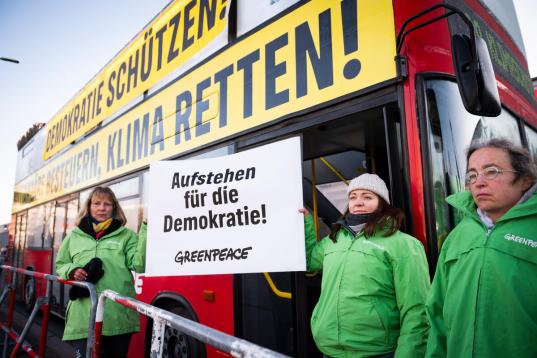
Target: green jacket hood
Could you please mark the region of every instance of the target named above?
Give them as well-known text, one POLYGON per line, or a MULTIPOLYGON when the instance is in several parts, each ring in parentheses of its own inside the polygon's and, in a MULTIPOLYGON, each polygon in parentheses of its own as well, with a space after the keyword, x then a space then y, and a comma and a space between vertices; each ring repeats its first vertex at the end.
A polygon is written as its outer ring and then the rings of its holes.
MULTIPOLYGON (((470 191, 465 191, 447 196, 446 201, 455 208, 472 217, 479 218, 476 212, 477 208, 472 195, 470 191)), ((537 214, 537 192, 535 192, 525 202, 515 205, 497 221, 527 216, 537 214)), ((535 186, 530 189, 533 190, 535 186)))

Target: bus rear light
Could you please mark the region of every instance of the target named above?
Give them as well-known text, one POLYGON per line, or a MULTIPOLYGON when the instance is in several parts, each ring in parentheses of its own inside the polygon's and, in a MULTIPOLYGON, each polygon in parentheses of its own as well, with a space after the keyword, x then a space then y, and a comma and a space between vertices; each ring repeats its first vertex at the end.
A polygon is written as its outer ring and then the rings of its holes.
POLYGON ((215 300, 215 292, 212 290, 203 290, 203 299, 206 301, 210 302, 214 302, 215 300))

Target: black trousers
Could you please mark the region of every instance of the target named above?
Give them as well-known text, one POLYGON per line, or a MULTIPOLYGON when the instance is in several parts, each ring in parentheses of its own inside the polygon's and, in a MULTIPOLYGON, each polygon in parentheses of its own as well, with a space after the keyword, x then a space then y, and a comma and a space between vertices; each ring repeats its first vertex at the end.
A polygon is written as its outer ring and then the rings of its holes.
MULTIPOLYGON (((127 333, 127 334, 108 336, 102 336, 101 347, 101 357, 106 358, 126 358, 129 348, 132 333, 127 333)), ((87 339, 80 339, 78 340, 72 340, 71 343, 74 348, 74 353, 73 357, 78 358, 86 358, 87 339)))

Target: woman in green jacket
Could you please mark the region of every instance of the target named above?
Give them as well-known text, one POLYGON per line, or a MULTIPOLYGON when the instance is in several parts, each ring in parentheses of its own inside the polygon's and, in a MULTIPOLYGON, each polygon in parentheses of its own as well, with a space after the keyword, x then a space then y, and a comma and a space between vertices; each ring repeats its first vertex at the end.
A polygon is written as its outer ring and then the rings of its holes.
MULTIPOLYGON (((135 297, 135 293, 131 271, 143 272, 145 266, 146 227, 144 223, 140 230, 140 237, 125 226, 127 220, 112 190, 106 187, 96 187, 90 194, 78 216, 74 230, 62 242, 56 261, 56 271, 61 278, 82 281, 89 280, 88 272, 83 268, 91 261, 99 257, 104 275, 94 284, 98 294, 107 288, 126 296, 135 297)), ((137 313, 109 300, 105 306, 105 312, 102 331, 103 337, 103 354, 107 357, 126 357, 132 333, 139 331, 139 317, 137 313)), ((74 357, 83 357, 86 353, 90 299, 85 297, 72 297, 67 307, 64 340, 71 340, 75 348, 74 357)))
POLYGON ((485 142, 473 142, 467 152, 466 191, 450 195, 446 201, 465 216, 450 233, 442 246, 431 291, 427 301, 426 308, 431 325, 426 357, 435 358, 498 357, 537 357, 537 302, 537 168, 528 151, 504 139, 492 139, 485 142))
POLYGON ((364 174, 351 181, 347 189, 348 209, 339 221, 333 225, 331 234, 317 242, 315 238, 312 216, 304 209, 299 210, 305 214, 306 228, 306 249, 308 270, 323 270, 320 298, 313 312, 311 320, 312 333, 318 348, 325 354, 331 357, 423 357, 429 328, 425 313, 425 301, 430 284, 427 262, 422 244, 416 239, 399 231, 403 220, 402 210, 390 206, 389 193, 383 180, 375 174, 364 174))

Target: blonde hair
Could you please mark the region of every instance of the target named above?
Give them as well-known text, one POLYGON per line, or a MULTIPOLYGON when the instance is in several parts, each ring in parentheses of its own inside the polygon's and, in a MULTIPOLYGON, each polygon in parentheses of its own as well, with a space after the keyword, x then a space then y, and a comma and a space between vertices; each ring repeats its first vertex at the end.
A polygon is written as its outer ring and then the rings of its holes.
POLYGON ((94 196, 107 196, 112 202, 113 206, 112 217, 120 221, 122 226, 126 225, 127 219, 115 195, 111 189, 107 187, 98 186, 92 190, 84 204, 81 208, 79 212, 75 223, 78 227, 82 219, 90 214, 91 201, 94 196))

